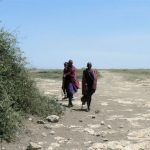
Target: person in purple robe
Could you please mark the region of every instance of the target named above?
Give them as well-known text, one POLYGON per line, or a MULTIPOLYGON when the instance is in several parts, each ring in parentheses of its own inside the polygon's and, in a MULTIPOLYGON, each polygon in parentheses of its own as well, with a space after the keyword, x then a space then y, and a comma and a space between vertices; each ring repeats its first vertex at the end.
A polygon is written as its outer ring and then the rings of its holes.
POLYGON ((66 90, 68 99, 69 97, 68 107, 73 107, 72 101, 74 93, 76 93, 79 87, 79 83, 76 76, 76 69, 74 65, 73 66, 73 62, 74 61, 70 60, 68 62, 68 67, 67 71, 64 75, 66 84, 66 90))

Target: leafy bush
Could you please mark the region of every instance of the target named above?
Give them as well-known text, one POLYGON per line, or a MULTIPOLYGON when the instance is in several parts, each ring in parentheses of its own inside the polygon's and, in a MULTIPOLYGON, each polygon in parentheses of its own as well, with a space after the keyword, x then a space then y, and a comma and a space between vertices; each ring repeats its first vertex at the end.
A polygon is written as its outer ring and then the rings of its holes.
POLYGON ((11 107, 13 103, 10 99, 11 99, 10 95, 8 95, 6 91, 2 86, 2 84, 0 84, 0 128, 1 126, 0 130, 0 134, 1 138, 3 138, 7 140, 8 140, 12 139, 14 134, 17 127, 20 123, 21 119, 21 116, 19 111, 16 111, 11 107))
POLYGON ((1 28, 0 29, 0 136, 8 141, 12 139, 15 134, 16 130, 20 123, 23 115, 21 114, 25 113, 29 113, 35 115, 33 114, 40 116, 45 116, 49 114, 56 114, 58 115, 62 113, 62 109, 60 105, 55 102, 54 98, 50 98, 40 95, 38 89, 36 89, 34 81, 31 80, 28 72, 26 68, 25 67, 25 63, 26 65, 25 59, 22 55, 20 49, 17 45, 17 42, 15 36, 1 28))

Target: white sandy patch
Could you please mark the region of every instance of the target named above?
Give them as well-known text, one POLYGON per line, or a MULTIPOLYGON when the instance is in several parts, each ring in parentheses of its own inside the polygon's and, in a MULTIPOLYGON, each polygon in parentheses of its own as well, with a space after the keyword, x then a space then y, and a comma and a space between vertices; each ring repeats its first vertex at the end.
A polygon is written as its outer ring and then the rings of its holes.
POLYGON ((146 101, 145 100, 140 98, 136 98, 138 99, 135 99, 135 101, 142 102, 146 101))
POLYGON ((119 87, 118 90, 123 91, 130 91, 132 89, 128 87, 129 88, 125 87, 119 87))
POLYGON ((59 128, 66 127, 62 124, 54 124, 56 125, 51 125, 51 128, 59 128))
POLYGON ((124 109, 126 110, 121 110, 123 111, 132 112, 134 110, 132 109, 124 109))
POLYGON ((83 128, 83 126, 70 125, 68 128, 83 128))
POLYGON ((135 144, 131 144, 122 149, 123 150, 149 150, 150 148, 150 142, 149 141, 145 141, 140 143, 139 142, 135 144))
POLYGON ((101 105, 103 106, 107 106, 109 104, 106 102, 102 102, 101 105))
POLYGON ((141 126, 139 122, 137 121, 144 120, 150 120, 149 118, 146 118, 142 116, 138 116, 140 117, 128 118, 121 118, 119 119, 124 119, 128 121, 131 125, 137 127, 141 126))
POLYGON ((105 110, 108 112, 113 112, 115 110, 105 110))
POLYGON ((88 127, 93 128, 100 128, 102 126, 99 124, 88 124, 88 127))
POLYGON ((126 146, 130 144, 130 142, 128 141, 109 141, 111 142, 103 143, 94 143, 91 147, 90 146, 88 150, 109 150, 107 149, 114 150, 121 150, 126 146))
POLYGON ((43 93, 46 95, 55 95, 56 93, 51 91, 47 91, 43 93))
POLYGON ((126 99, 113 99, 113 101, 123 104, 129 104, 130 105, 135 103, 132 101, 130 101, 126 99))
POLYGON ((148 129, 143 129, 131 132, 128 134, 128 139, 131 140, 136 140, 141 141, 150 140, 150 128, 146 128, 148 129))
POLYGON ((112 115, 114 116, 110 116, 107 120, 112 120, 119 119, 123 117, 123 115, 112 115))
POLYGON ((144 104, 143 102, 143 107, 148 107, 149 109, 150 105, 150 102, 145 102, 144 104))
POLYGON ((109 141, 111 142, 103 143, 94 143, 91 147, 90 146, 88 150, 109 150, 107 149, 114 150, 149 150, 150 148, 150 143, 149 141, 139 142, 141 143, 136 143, 134 144, 128 141, 109 141))

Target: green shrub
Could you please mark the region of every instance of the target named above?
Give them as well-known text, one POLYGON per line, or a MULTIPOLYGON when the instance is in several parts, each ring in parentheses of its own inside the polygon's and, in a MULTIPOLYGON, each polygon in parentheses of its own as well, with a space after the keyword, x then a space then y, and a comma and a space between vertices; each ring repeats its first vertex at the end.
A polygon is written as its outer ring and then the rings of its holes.
POLYGON ((9 140, 13 138, 14 135, 18 125, 19 125, 21 120, 21 116, 19 111, 15 111, 12 107, 13 101, 10 100, 11 98, 3 87, 1 83, 0 86, 0 128, 1 126, 0 130, 0 134, 1 138, 3 138, 9 141, 9 140))
POLYGON ((6 31, 2 28, 0 28, 0 136, 8 141, 12 139, 15 134, 16 130, 20 123, 22 118, 23 114, 27 113, 40 116, 45 116, 49 114, 58 114, 58 115, 62 113, 62 109, 60 105, 55 102, 54 98, 50 98, 40 95, 38 89, 36 89, 34 81, 31 80, 28 71, 25 67, 26 64, 25 59, 22 55, 20 49, 17 45, 17 42, 15 36, 6 31))

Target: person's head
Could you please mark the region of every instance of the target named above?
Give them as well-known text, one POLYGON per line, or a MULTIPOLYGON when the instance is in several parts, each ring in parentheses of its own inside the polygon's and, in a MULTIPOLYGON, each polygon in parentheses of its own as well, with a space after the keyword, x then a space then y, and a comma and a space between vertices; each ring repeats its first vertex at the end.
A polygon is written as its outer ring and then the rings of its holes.
POLYGON ((68 62, 68 66, 71 67, 72 67, 73 63, 74 62, 70 59, 68 62))
POLYGON ((65 69, 68 65, 68 62, 65 62, 64 65, 65 69))
POLYGON ((87 63, 87 68, 90 69, 92 68, 92 63, 90 62, 87 63))

